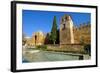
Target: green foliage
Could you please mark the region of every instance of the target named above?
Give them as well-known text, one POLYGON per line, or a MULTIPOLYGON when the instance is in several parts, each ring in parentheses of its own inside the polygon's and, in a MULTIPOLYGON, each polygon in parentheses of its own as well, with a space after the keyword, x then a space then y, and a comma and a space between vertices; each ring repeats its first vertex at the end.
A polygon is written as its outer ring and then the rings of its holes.
POLYGON ((91 55, 91 46, 92 45, 88 44, 84 46, 84 49, 87 54, 91 55))
POLYGON ((55 44, 57 37, 57 25, 56 20, 56 16, 54 16, 53 25, 51 30, 50 39, 51 40, 52 40, 54 44, 55 44))
POLYGON ((41 50, 46 50, 47 49, 47 45, 39 45, 35 47, 38 49, 41 50))

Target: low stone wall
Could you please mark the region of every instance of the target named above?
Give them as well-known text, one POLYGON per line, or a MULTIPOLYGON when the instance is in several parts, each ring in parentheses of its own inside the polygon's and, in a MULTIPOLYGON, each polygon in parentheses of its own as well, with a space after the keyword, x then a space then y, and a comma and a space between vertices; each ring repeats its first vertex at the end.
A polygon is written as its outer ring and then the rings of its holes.
POLYGON ((84 45, 78 44, 69 44, 65 45, 48 45, 48 50, 55 51, 68 52, 83 53, 85 53, 84 49, 84 45))

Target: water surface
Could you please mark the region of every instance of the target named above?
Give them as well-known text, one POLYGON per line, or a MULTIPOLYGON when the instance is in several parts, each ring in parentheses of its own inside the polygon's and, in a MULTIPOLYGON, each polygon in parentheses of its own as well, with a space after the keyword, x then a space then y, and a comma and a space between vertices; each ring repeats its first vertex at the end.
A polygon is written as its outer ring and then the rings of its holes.
POLYGON ((23 63, 32 62, 39 62, 52 61, 59 61, 72 60, 79 60, 79 55, 74 55, 66 53, 60 52, 54 52, 44 51, 41 51, 37 52, 27 52, 23 54, 23 63))

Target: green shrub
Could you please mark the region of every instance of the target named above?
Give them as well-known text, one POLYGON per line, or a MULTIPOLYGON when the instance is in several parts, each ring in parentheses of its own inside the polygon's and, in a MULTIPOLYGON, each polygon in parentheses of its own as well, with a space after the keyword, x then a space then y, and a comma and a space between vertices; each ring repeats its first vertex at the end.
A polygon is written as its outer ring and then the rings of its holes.
POLYGON ((39 45, 35 48, 42 50, 46 50, 47 49, 47 45, 39 45))
POLYGON ((84 49, 87 54, 91 55, 91 45, 89 44, 85 45, 84 44, 84 49))

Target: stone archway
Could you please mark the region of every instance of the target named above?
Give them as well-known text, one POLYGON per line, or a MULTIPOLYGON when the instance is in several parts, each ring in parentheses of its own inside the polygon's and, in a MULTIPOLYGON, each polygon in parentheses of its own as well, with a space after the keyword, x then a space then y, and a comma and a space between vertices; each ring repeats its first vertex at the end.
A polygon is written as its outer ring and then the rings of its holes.
POLYGON ((35 46, 37 43, 37 35, 35 35, 35 46))

